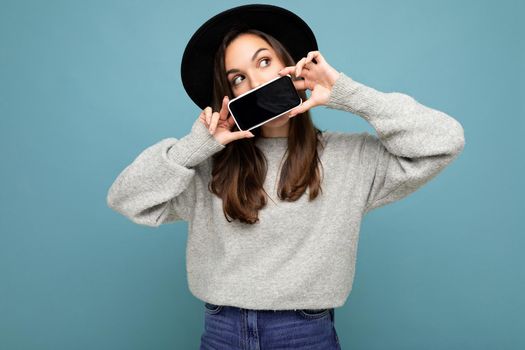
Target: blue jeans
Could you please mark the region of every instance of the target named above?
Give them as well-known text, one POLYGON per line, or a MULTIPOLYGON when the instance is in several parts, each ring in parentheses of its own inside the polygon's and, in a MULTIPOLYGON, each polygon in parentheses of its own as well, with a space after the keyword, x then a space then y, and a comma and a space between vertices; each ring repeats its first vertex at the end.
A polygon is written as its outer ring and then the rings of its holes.
POLYGON ((341 350, 338 337, 335 329, 334 314, 334 308, 312 310, 308 309, 286 310, 254 310, 228 306, 204 303, 205 312, 204 331, 201 337, 200 350, 278 350, 296 349, 313 350, 341 350))

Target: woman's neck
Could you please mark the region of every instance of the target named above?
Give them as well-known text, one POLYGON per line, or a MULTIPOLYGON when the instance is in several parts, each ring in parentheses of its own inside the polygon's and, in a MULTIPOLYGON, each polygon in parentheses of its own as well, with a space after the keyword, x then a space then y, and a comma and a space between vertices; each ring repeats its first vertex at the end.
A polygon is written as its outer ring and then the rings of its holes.
POLYGON ((288 121, 287 123, 281 126, 277 127, 261 126, 261 132, 260 136, 264 138, 287 138, 289 133, 289 126, 290 122, 288 121))

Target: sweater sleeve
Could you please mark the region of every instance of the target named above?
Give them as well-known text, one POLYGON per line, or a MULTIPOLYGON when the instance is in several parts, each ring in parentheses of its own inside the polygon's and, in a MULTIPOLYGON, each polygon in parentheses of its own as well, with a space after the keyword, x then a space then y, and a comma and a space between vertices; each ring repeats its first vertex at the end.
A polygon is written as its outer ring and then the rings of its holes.
POLYGON ((410 96, 397 92, 384 93, 357 82, 340 72, 331 92, 327 108, 345 110, 361 116, 373 126, 377 133, 378 137, 365 132, 360 150, 360 162, 364 168, 363 191, 366 191, 366 201, 363 214, 377 208, 405 197, 431 180, 461 153, 465 143, 463 127, 458 121, 441 111, 424 106, 410 96))
POLYGON ((166 138, 142 151, 117 177, 109 189, 107 195, 107 205, 114 210, 125 216, 135 223, 148 226, 156 227, 162 224, 179 220, 190 221, 196 199, 196 183, 199 172, 195 170, 197 165, 217 152, 226 147, 218 142, 201 121, 197 119, 194 123, 190 133, 180 139, 172 138, 166 138))

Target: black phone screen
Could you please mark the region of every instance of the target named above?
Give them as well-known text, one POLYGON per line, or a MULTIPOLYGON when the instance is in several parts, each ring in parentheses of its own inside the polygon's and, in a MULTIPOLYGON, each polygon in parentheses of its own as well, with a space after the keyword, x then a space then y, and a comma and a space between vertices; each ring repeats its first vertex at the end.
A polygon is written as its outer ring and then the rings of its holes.
POLYGON ((231 100, 228 105, 231 114, 240 130, 250 130, 276 118, 294 108, 300 105, 302 101, 293 83, 290 75, 286 75, 272 80, 231 100))

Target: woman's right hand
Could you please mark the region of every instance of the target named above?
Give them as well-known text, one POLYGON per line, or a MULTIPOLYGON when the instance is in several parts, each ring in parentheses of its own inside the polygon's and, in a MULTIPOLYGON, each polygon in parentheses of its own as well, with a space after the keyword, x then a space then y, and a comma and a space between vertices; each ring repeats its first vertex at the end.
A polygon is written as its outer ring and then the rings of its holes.
POLYGON ((255 135, 249 131, 230 131, 235 124, 234 118, 230 115, 227 105, 229 100, 228 96, 224 96, 222 106, 220 112, 216 111, 212 113, 212 108, 208 106, 203 110, 199 116, 199 119, 206 127, 219 143, 225 145, 235 140, 243 138, 254 137, 255 135))

